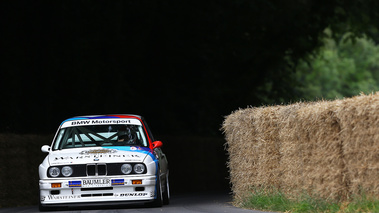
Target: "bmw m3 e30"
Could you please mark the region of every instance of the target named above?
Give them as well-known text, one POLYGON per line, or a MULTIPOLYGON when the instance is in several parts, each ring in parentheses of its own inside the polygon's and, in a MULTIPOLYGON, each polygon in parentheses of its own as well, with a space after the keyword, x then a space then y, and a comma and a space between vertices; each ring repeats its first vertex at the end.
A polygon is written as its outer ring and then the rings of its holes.
POLYGON ((161 148, 162 142, 156 141, 143 117, 136 115, 117 114, 119 115, 112 115, 81 116, 68 119, 62 122, 57 131, 51 146, 45 145, 40 149, 48 154, 39 167, 40 210, 45 210, 51 207, 62 207, 82 205, 126 204, 133 202, 146 203, 158 207, 169 203, 170 196, 168 176, 169 172, 167 159, 161 148))

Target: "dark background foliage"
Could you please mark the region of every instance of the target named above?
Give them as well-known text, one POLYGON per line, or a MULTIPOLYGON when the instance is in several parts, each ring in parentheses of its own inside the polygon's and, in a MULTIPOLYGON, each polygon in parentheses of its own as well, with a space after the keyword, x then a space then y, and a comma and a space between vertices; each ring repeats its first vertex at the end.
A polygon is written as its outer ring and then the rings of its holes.
POLYGON ((174 1, 170 0, 156 1, 1 1, 1 10, 1 102, 2 116, 0 127, 1 132, 38 133, 52 133, 62 120, 75 115, 117 113, 132 113, 144 115, 154 130, 167 134, 188 134, 217 135, 224 116, 241 107, 287 102, 296 99, 299 94, 294 88, 296 83, 291 74, 297 61, 321 45, 320 38, 324 37, 323 30, 330 26, 336 33, 350 30, 357 35, 375 33, 374 27, 378 16, 378 1, 318 1, 306 0, 278 1, 273 0, 203 1, 174 1))

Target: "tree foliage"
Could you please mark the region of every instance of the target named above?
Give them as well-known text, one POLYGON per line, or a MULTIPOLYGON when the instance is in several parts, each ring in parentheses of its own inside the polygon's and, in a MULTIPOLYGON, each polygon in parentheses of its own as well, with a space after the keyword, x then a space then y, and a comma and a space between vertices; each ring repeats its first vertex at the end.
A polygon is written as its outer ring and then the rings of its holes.
POLYGON ((357 38, 353 41, 349 39, 350 33, 346 33, 340 40, 325 39, 325 46, 320 49, 317 54, 311 57, 308 62, 302 61, 297 68, 297 72, 296 77, 302 84, 299 90, 303 99, 307 100, 322 99, 320 98, 330 99, 355 96, 362 92, 367 94, 372 92, 379 91, 379 46, 374 43, 372 39, 368 39, 367 37, 357 38))

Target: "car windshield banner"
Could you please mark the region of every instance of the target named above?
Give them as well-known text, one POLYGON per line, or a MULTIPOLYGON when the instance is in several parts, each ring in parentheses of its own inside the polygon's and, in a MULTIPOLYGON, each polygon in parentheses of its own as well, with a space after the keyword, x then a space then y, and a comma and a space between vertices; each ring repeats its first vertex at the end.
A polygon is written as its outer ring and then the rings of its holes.
POLYGON ((85 119, 83 120, 71 120, 67 121, 62 124, 62 128, 70 127, 75 126, 79 126, 98 125, 118 125, 122 124, 127 125, 142 125, 140 121, 136 119, 85 119))

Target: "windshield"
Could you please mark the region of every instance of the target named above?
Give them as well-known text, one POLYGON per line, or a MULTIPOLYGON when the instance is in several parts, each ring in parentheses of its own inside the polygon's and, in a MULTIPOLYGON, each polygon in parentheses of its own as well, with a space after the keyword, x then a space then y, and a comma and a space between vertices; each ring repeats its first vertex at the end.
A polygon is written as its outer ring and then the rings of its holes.
POLYGON ((142 125, 137 125, 129 124, 127 125, 98 125, 76 126, 67 127, 60 129, 57 135, 53 146, 53 150, 57 150, 74 148, 89 147, 116 146, 143 146, 147 148, 148 144, 142 125))

